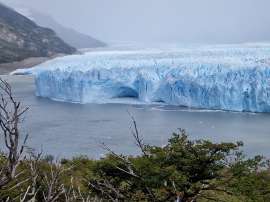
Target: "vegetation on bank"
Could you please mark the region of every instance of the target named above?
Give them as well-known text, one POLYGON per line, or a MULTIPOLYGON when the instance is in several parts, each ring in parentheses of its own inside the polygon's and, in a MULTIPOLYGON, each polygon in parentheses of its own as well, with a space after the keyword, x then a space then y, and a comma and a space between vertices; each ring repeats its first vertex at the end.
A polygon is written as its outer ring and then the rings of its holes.
POLYGON ((136 122, 133 118, 133 128, 132 135, 142 154, 135 156, 129 156, 117 154, 106 145, 102 145, 108 154, 103 159, 93 160, 83 156, 72 159, 63 159, 57 162, 50 156, 45 156, 26 147, 27 135, 20 134, 19 125, 24 114, 28 109, 23 107, 13 96, 11 86, 4 81, 0 80, 1 97, 0 102, 0 130, 2 145, 6 146, 0 157, 0 201, 11 201, 52 202, 65 201, 69 202, 78 201, 86 202, 95 201, 152 201, 161 202, 166 201, 189 202, 223 201, 230 202, 270 202, 270 163, 260 155, 253 158, 246 158, 241 151, 242 143, 215 143, 205 140, 190 141, 185 130, 180 130, 171 137, 166 146, 162 147, 145 144, 138 132, 136 122))

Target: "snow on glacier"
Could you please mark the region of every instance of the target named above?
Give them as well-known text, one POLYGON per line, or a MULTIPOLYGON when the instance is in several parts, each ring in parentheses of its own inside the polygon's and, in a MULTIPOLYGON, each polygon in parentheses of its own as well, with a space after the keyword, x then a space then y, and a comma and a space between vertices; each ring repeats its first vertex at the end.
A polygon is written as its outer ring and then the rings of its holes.
POLYGON ((113 51, 113 50, 90 52, 80 55, 67 56, 55 59, 30 69, 22 70, 18 70, 14 73, 35 74, 36 90, 36 95, 62 101, 81 103, 103 103, 112 102, 116 99, 125 97, 138 99, 141 103, 161 103, 198 108, 230 110, 237 111, 266 112, 270 112, 270 44, 243 44, 238 45, 192 46, 167 48, 134 50, 126 51, 113 51))

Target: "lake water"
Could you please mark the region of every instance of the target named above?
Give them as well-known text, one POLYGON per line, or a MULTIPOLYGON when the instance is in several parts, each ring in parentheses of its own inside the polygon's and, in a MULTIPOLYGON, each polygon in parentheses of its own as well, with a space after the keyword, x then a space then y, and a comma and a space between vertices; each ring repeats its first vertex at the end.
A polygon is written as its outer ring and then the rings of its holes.
POLYGON ((202 138, 214 141, 244 141, 245 145, 244 149, 248 155, 262 154, 270 158, 270 114, 236 113, 231 112, 200 110, 196 110, 178 107, 113 104, 84 104, 86 105, 57 102, 42 98, 36 97, 34 93, 35 89, 34 82, 32 78, 25 76, 4 76, 12 85, 17 98, 30 108, 26 115, 23 127, 24 132, 28 132, 30 136, 28 143, 29 146, 39 150, 42 148, 45 154, 52 154, 58 158, 75 156, 80 155, 87 155, 92 158, 97 158, 106 153, 99 145, 103 142, 116 152, 127 154, 136 154, 139 152, 136 147, 130 131, 132 124, 128 111, 136 118, 140 133, 143 137, 145 142, 157 145, 164 145, 173 132, 180 128, 186 129, 192 139, 202 138))

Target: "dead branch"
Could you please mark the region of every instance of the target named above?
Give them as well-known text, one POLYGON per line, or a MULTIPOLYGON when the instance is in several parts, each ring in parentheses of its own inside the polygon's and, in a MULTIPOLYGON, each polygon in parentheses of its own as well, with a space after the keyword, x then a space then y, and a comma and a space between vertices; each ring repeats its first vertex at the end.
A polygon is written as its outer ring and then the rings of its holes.
POLYGON ((7 184, 12 180, 18 177, 21 173, 17 174, 17 168, 20 163, 22 155, 24 151, 25 145, 28 138, 28 135, 25 136, 24 141, 20 145, 20 140, 22 137, 20 133, 19 126, 20 123, 24 114, 28 109, 28 107, 22 107, 20 102, 15 99, 12 92, 11 86, 7 82, 0 78, 0 91, 1 89, 0 98, 0 129, 1 129, 0 133, 4 141, 4 144, 7 150, 7 154, 3 156, 6 160, 4 164, 1 168, 0 175, 0 189, 7 184))
POLYGON ((58 200, 60 197, 65 195, 65 189, 64 185, 61 181, 62 174, 71 169, 72 168, 62 168, 64 167, 60 164, 56 162, 55 164, 51 163, 50 166, 50 173, 45 173, 43 174, 43 178, 44 184, 46 188, 46 192, 47 193, 43 192, 43 197, 45 202, 53 202, 58 201, 58 200))
POLYGON ((128 113, 131 118, 133 126, 133 130, 131 126, 131 131, 132 135, 135 140, 135 142, 138 148, 140 149, 144 156, 148 156, 148 155, 145 149, 145 144, 143 143, 143 139, 139 134, 138 128, 137 127, 137 123, 135 119, 128 110, 128 113))

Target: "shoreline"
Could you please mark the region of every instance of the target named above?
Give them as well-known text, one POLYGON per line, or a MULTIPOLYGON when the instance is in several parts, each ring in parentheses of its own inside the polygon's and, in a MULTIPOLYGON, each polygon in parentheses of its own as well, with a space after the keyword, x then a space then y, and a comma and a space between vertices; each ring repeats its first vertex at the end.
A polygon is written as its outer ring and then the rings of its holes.
MULTIPOLYGON (((15 61, 8 63, 0 63, 0 76, 4 75, 8 75, 12 72, 18 69, 26 69, 31 68, 38 65, 46 62, 53 59, 63 57, 69 55, 60 53, 49 57, 33 57, 27 58, 23 60, 19 61, 15 61)), ((78 51, 73 54, 69 54, 72 55, 84 54, 85 52, 89 52, 102 50, 106 48, 105 47, 101 47, 99 48, 93 48, 77 50, 78 51)))
POLYGON ((58 54, 51 57, 32 57, 25 59, 21 61, 16 61, 9 63, 0 63, 0 75, 9 75, 9 74, 17 69, 27 69, 43 63, 50 60, 54 59, 58 57, 62 57, 66 55, 64 54, 58 54))

